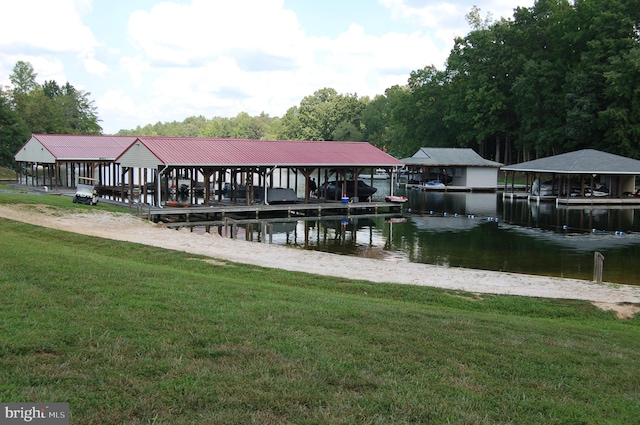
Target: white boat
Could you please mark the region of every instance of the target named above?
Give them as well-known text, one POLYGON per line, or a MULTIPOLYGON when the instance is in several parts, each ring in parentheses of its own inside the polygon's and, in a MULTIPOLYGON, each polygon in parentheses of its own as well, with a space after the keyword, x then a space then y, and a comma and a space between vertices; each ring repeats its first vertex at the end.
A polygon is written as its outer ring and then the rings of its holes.
POLYGON ((425 183, 424 186, 428 188, 444 188, 445 186, 445 185, 442 181, 438 180, 433 180, 435 181, 430 181, 425 183))
POLYGON ((376 174, 370 175, 372 174, 359 174, 359 178, 363 179, 364 180, 370 179, 379 180, 389 179, 390 178, 390 174, 384 169, 377 169, 375 173, 376 174))

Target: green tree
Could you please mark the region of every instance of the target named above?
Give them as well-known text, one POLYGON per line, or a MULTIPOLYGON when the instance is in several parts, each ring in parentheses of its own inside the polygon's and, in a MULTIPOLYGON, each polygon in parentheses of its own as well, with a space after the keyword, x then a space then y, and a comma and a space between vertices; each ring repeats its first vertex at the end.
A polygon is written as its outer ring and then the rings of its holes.
POLYGON ((357 138, 361 142, 363 135, 362 116, 367 100, 361 99, 355 94, 340 95, 334 88, 324 88, 317 91, 311 96, 304 97, 296 110, 292 111, 299 122, 297 138, 308 140, 335 140, 339 137, 357 138))
POLYGON ((277 133, 276 139, 289 140, 303 140, 304 138, 302 134, 302 125, 299 118, 299 110, 298 106, 290 107, 282 118, 280 123, 280 127, 277 133))
POLYGON ((16 93, 28 94, 37 89, 39 85, 36 81, 37 75, 34 70, 32 65, 30 63, 22 61, 18 61, 14 67, 12 73, 9 78, 13 87, 14 97, 16 93))
POLYGON ((611 100, 605 110, 601 112, 599 118, 604 129, 603 140, 603 148, 612 151, 616 151, 620 154, 633 157, 640 158, 640 46, 635 46, 629 52, 625 52, 611 60, 611 69, 604 74, 606 87, 605 96, 611 100))
POLYGON ((458 142, 461 146, 475 148, 485 157, 489 156, 500 161, 501 143, 501 136, 510 130, 515 118, 513 117, 514 101, 511 91, 511 87, 518 69, 517 58, 511 50, 510 27, 508 21, 503 20, 493 24, 489 29, 474 30, 465 37, 457 39, 448 61, 448 71, 459 91, 458 104, 448 115, 448 126, 466 129, 472 124, 474 139, 469 138, 471 132, 467 130, 459 133, 458 142), (496 153, 489 150, 492 145, 496 153))
POLYGON ((404 104, 403 113, 398 115, 398 119, 404 119, 406 137, 412 141, 407 144, 408 151, 406 154, 411 154, 423 146, 431 146, 448 147, 455 143, 455 133, 450 131, 445 122, 445 114, 450 98, 450 92, 449 77, 447 72, 438 70, 432 65, 416 71, 411 72, 408 82, 410 96, 404 104))
POLYGON ((14 164, 14 156, 22 144, 26 141, 29 136, 29 132, 23 125, 17 114, 12 107, 12 100, 10 92, 0 87, 0 165, 10 167, 14 164))
POLYGON ((64 86, 60 86, 54 81, 46 81, 41 87, 36 81, 37 76, 30 63, 20 61, 16 63, 10 78, 13 85, 12 96, 12 105, 20 120, 22 125, 32 133, 100 134, 102 130, 99 124, 98 113, 93 101, 89 97, 90 93, 75 89, 68 81, 64 86))

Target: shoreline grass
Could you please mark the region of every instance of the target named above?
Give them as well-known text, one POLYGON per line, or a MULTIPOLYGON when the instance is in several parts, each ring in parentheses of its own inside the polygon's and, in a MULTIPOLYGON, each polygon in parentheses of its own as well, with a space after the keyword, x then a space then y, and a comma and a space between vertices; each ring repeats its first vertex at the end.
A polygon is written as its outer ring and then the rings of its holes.
POLYGON ((0 355, 3 366, 0 373, 0 400, 70 402, 71 423, 98 424, 256 423, 260 424, 447 423, 468 424, 523 423, 568 424, 633 423, 640 415, 640 319, 621 320, 584 302, 501 296, 483 296, 429 288, 353 281, 224 262, 213 264, 191 254, 78 235, 0 219, 0 355))

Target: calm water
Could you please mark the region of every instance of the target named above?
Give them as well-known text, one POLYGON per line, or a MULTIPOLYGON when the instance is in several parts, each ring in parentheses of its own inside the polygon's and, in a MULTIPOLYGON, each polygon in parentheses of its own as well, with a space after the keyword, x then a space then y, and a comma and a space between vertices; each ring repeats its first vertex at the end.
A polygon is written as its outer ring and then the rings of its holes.
MULTIPOLYGON (((585 279, 592 280, 594 250, 604 254, 604 280, 619 283, 640 284, 640 209, 576 209, 556 208, 552 203, 536 205, 523 200, 503 202, 500 194, 436 193, 396 190, 396 194, 405 194, 409 199, 406 212, 401 220, 391 217, 360 217, 275 223, 263 237, 267 242, 348 255, 368 256, 384 259, 480 269, 585 279)), ((259 225, 246 225, 237 237, 258 241, 262 239, 259 225)), ((388 182, 376 182, 381 198, 387 191, 388 182)))

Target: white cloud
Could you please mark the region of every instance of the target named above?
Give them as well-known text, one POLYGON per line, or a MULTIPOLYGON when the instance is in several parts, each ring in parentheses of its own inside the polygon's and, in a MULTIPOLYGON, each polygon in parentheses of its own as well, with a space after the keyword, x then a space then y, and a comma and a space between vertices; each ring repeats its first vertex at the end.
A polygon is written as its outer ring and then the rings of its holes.
POLYGON ((405 84, 410 71, 432 64, 442 65, 450 48, 439 49, 427 35, 416 32, 409 34, 391 33, 381 36, 374 36, 355 23, 336 38, 306 36, 292 11, 283 9, 283 1, 248 0, 236 2, 213 2, 196 0, 189 4, 160 3, 148 11, 138 11, 132 14, 128 26, 130 40, 138 49, 140 57, 122 59, 122 65, 139 87, 145 78, 153 76, 151 98, 159 115, 189 116, 195 114, 233 116, 242 110, 254 115, 263 111, 280 116, 290 107, 298 104, 302 97, 324 87, 332 87, 339 91, 373 96, 396 84, 405 84))
MULTIPOLYGON (((61 84, 68 82, 68 67, 74 66, 65 62, 66 56, 75 57, 88 73, 92 75, 104 76, 107 71, 106 65, 96 59, 94 49, 99 45, 90 28, 82 23, 83 16, 91 11, 91 0, 20 0, 22 1, 3 2, 2 11, 4 18, 0 27, 0 70, 5 74, 7 68, 11 72, 16 62, 25 61, 31 64, 38 75, 37 81, 41 83, 45 80, 54 80, 61 84)), ((73 83, 77 88, 83 84, 73 83)))
POLYGON ((250 57, 255 56, 270 62, 270 66, 274 68, 296 66, 299 57, 303 56, 301 40, 304 36, 293 13, 282 8, 282 1, 268 0, 251 0, 227 2, 213 2, 201 0, 195 0, 190 4, 160 3, 148 11, 138 11, 133 13, 129 21, 129 35, 133 43, 150 61, 158 66, 197 66, 203 63, 214 61, 226 56, 235 58, 237 63, 251 69, 252 65, 250 57))
POLYGON ((121 70, 127 74, 135 87, 140 87, 144 83, 145 79, 145 75, 150 69, 149 65, 142 56, 137 56, 135 57, 125 57, 121 58, 120 62, 120 66, 121 70))
POLYGON ((122 126, 118 129, 104 128, 107 133, 112 133, 120 129, 130 128, 134 128, 138 125, 144 125, 148 123, 157 121, 153 114, 146 112, 148 109, 147 105, 142 103, 136 103, 131 96, 127 95, 123 89, 117 89, 113 90, 108 90, 96 99, 96 106, 100 112, 100 116, 103 121, 100 125, 116 122, 122 126))
POLYGON ((91 51, 80 55, 80 58, 84 66, 88 73, 96 76, 105 77, 108 71, 108 67, 103 63, 95 59, 93 51, 91 51))
POLYGON ((56 1, 44 0, 22 0, 20 1, 3 2, 2 11, 4 18, 0 27, 0 48, 6 53, 12 53, 28 51, 61 53, 66 52, 81 53, 98 45, 90 29, 82 23, 82 15, 89 10, 87 1, 61 0, 56 1))

